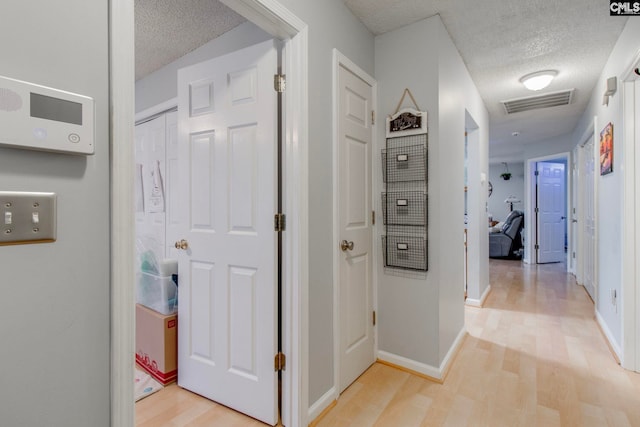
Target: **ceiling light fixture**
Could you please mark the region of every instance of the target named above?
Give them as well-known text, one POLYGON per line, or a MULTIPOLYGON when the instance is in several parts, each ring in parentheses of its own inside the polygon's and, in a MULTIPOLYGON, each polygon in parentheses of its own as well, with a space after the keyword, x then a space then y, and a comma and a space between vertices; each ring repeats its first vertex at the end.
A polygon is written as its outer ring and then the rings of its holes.
POLYGON ((552 70, 546 70, 529 74, 522 77, 520 81, 526 88, 533 91, 537 91, 542 89, 548 86, 557 74, 557 72, 552 70))

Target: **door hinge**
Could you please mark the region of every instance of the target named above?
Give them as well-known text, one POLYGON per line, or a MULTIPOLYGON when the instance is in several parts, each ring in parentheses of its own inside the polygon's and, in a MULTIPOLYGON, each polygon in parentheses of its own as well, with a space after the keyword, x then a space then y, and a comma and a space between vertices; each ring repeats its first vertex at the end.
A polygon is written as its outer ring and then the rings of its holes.
POLYGON ((373 326, 377 325, 376 324, 376 312, 374 309, 372 318, 373 320, 373 326))
POLYGON ((539 213, 539 209, 537 206, 534 210, 535 213, 539 213))
POLYGON ((534 173, 535 176, 539 176, 539 171, 536 170, 534 173))
POLYGON ((539 250, 540 248, 538 244, 535 244, 534 246, 535 250, 539 250))
POLYGON ((372 110, 371 113, 371 121, 372 125, 375 125, 375 110, 372 110))
POLYGON ((576 252, 574 252, 576 251, 572 252, 572 256, 575 260, 576 256, 576 252))
POLYGON ((372 211, 372 218, 371 216, 372 220, 370 221, 372 221, 372 225, 375 225, 376 221, 376 218, 375 211, 372 211))
POLYGON ((281 232, 286 230, 286 218, 285 214, 281 213, 279 213, 274 215, 274 228, 276 232, 281 232))
POLYGON ((286 75, 282 74, 275 74, 274 77, 274 87, 275 91, 279 93, 283 93, 285 91, 286 85, 286 75))
POLYGON ((285 370, 286 366, 286 356, 281 352, 280 352, 275 355, 274 367, 275 371, 281 371, 285 370))

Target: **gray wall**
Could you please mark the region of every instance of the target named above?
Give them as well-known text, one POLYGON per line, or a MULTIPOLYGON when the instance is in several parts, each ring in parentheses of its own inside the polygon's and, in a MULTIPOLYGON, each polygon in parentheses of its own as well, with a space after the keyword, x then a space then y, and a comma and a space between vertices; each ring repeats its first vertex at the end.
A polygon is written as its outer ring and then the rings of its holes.
POLYGON ((108 2, 96 0, 68 0, 64 2, 39 2, 20 0, 4 0, 2 6, 0 29, 1 51, 0 74, 93 97, 96 102, 96 154, 88 157, 0 148, 0 190, 51 191, 58 194, 58 239, 55 243, 0 247, 0 263, 3 307, 0 316, 0 424, 8 426, 96 427, 109 425, 110 380, 109 309, 109 209, 108 2))
POLYGON ((333 47, 337 49, 370 75, 374 75, 374 37, 353 15, 341 0, 281 0, 282 4, 309 25, 309 36, 308 64, 309 72, 309 225, 309 404, 312 405, 334 386, 333 375, 333 249, 337 243, 333 241, 332 222, 333 218, 332 149, 332 75, 333 47))
POLYGON ((514 210, 520 210, 524 211, 525 203, 524 162, 517 163, 508 163, 508 169, 512 176, 510 180, 506 181, 499 176, 506 170, 503 164, 491 164, 489 168, 489 180, 493 186, 493 191, 488 200, 489 213, 492 214, 495 221, 504 221, 510 212, 509 205, 503 202, 506 198, 512 195, 518 198, 521 202, 513 205, 514 210))
MULTIPOLYGON (((429 271, 424 274, 409 274, 382 268, 382 260, 378 261, 379 350, 391 357, 400 356, 425 367, 439 369, 454 341, 464 327, 463 261, 464 193, 464 138, 466 115, 471 115, 478 126, 477 151, 474 158, 474 183, 477 197, 472 200, 476 223, 483 214, 486 222, 485 204, 486 196, 481 196, 479 174, 487 172, 488 134, 488 113, 457 51, 440 18, 436 16, 383 35, 376 37, 376 75, 379 86, 378 108, 380 118, 394 112, 398 101, 406 87, 411 90, 420 108, 428 111, 429 141, 429 178, 428 259, 429 271), (403 47, 408 39, 416 42, 411 46, 418 50, 409 56, 403 47)), ((484 287, 488 286, 488 268, 477 266, 476 272, 484 287)), ((477 250, 486 264, 488 243, 476 240, 477 250)), ((380 119, 378 128, 379 146, 384 146, 384 122, 380 119)), ((380 235, 384 231, 379 224, 377 231, 380 235)))

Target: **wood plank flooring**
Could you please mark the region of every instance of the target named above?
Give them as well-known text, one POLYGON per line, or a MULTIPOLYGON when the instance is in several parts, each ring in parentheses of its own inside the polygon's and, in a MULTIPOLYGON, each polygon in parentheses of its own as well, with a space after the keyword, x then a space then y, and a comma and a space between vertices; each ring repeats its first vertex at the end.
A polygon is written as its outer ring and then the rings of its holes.
POLYGON ((317 427, 367 426, 640 426, 640 374, 629 372, 618 366, 594 320, 593 304, 584 290, 565 272, 563 264, 532 266, 515 261, 490 260, 492 290, 483 308, 466 307, 466 325, 468 334, 443 384, 438 384, 377 363, 343 393, 334 409, 317 423, 317 427))
MULTIPOLYGON (((381 364, 375 364, 342 394, 335 407, 316 423, 318 427, 367 426, 404 427, 423 426, 613 426, 640 426, 640 374, 629 372, 618 366, 594 320, 593 304, 582 287, 564 272, 564 264, 532 266, 515 261, 490 260, 492 290, 483 308, 466 307, 466 325, 468 334, 442 385, 381 364)), ((173 385, 136 403, 137 427, 176 426, 265 426, 263 424, 173 385)))

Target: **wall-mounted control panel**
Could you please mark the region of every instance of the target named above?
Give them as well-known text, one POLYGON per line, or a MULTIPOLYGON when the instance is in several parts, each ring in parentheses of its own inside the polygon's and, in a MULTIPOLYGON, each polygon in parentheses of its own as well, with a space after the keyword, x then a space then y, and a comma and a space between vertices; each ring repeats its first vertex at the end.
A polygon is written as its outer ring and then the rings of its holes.
POLYGON ((56 193, 0 191, 0 245, 7 245, 54 242, 56 238, 56 193))
POLYGON ((89 97, 22 81, 0 76, 0 145, 26 149, 89 155, 94 153, 94 124, 95 120, 94 100, 89 97))

